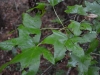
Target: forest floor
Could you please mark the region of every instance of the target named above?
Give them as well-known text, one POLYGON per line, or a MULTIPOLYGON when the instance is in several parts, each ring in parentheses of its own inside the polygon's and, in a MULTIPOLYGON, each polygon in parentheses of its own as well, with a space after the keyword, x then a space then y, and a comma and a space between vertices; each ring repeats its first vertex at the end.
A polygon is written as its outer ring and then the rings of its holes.
MULTIPOLYGON (((29 6, 28 0, 0 0, 0 13, 3 20, 2 26, 0 23, 0 42, 4 41, 8 39, 15 38, 18 36, 18 32, 17 31, 11 34, 10 32, 17 29, 17 28, 22 22, 22 13, 23 13, 27 10, 29 9, 30 5, 29 6)), ((65 59, 61 61, 56 65, 55 66, 50 64, 50 63, 45 60, 46 59, 41 58, 41 62, 39 71, 38 71, 37 75, 66 75, 66 73, 68 70, 68 68, 66 68, 66 65, 69 57, 67 56, 65 56, 65 59)), ((53 10, 51 9, 53 8, 47 8, 47 11, 42 18, 42 28, 60 28, 61 26, 61 25, 57 23, 53 23, 52 20, 56 19, 56 17, 53 10)), ((5 68, 1 74, 0 72, 0 75, 21 75, 21 73, 18 68, 15 67, 18 67, 18 62, 17 64, 13 64, 9 65, 6 69, 5 68)), ((6 52, 8 51, 0 50, 0 66, 5 63, 10 61, 13 57, 12 52, 10 51, 6 52)), ((68 21, 64 23, 67 25, 69 24, 68 19, 69 21, 68 15, 66 15, 63 11, 65 10, 66 6, 65 4, 61 3, 55 7, 58 14, 60 18, 63 18, 67 20, 68 21)), ((52 32, 47 30, 43 30, 45 31, 42 31, 42 34, 41 39, 42 39, 51 34, 52 32)), ((77 75, 77 71, 76 68, 72 68, 69 75, 77 75)), ((34 11, 30 14, 33 15, 34 15, 35 12, 34 11)), ((49 45, 46 46, 49 48, 51 48, 51 46, 49 45)), ((41 0, 41 2, 46 2, 45 0, 41 0)))

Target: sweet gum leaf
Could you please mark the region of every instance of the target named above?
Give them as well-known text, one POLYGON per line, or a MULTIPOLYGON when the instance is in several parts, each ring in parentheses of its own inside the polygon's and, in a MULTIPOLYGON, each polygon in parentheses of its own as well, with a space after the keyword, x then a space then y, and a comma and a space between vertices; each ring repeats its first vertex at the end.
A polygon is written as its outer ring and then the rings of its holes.
MULTIPOLYGON (((41 53, 42 53, 40 48, 38 47, 32 47, 34 48, 25 49, 27 50, 22 50, 22 53, 21 53, 17 55, 7 64, 2 65, 2 66, 1 70, 3 70, 7 65, 20 62, 21 66, 21 70, 22 69, 29 67, 29 71, 33 71, 36 75, 36 73, 38 70, 40 62, 40 57, 41 53)), ((26 74, 25 73, 25 75, 26 75, 26 74)))
POLYGON ((4 50, 10 50, 16 45, 18 45, 18 41, 17 40, 19 39, 9 39, 11 40, 7 40, 3 42, 0 42, 0 48, 4 50))
POLYGON ((66 50, 66 48, 63 44, 58 41, 54 43, 54 57, 56 62, 62 59, 63 58, 64 58, 66 50))
POLYGON ((76 13, 80 15, 87 15, 83 7, 81 6, 83 5, 75 5, 73 6, 68 6, 68 9, 65 10, 66 13, 72 13, 72 14, 76 13))
MULTIPOLYGON (((22 25, 20 25, 18 29, 19 31, 19 37, 23 38, 28 38, 32 39, 34 43, 38 43, 40 40, 41 33, 40 29, 35 28, 37 29, 32 28, 28 28, 22 25), (35 34, 35 36, 31 38, 30 37, 29 35, 31 34, 35 34)), ((26 41, 24 39, 22 40, 26 41)))
POLYGON ((73 32, 75 36, 79 36, 81 33, 80 27, 80 23, 76 21, 74 21, 72 20, 70 24, 68 26, 69 29, 73 32))
POLYGON ((44 39, 42 43, 50 44, 54 44, 57 40, 58 41, 62 43, 66 40, 68 39, 67 35, 59 31, 53 30, 53 34, 52 34, 44 39))
POLYGON ((65 44, 65 45, 67 49, 67 50, 72 51, 72 53, 79 57, 83 56, 84 54, 84 52, 82 48, 75 42, 71 39, 68 39, 65 44))
POLYGON ((99 40, 95 39, 90 43, 88 50, 85 52, 88 53, 88 54, 92 52, 97 48, 99 44, 99 40))
POLYGON ((51 62, 53 64, 55 64, 55 61, 53 56, 50 51, 44 48, 41 48, 43 53, 44 58, 51 62))
POLYGON ((85 2, 85 6, 86 4, 85 11, 93 13, 100 16, 100 13, 99 15, 100 11, 100 5, 95 1, 91 3, 92 2, 86 1, 85 2))
POLYGON ((76 55, 72 53, 70 56, 71 56, 71 59, 68 63, 69 67, 70 66, 76 67, 77 66, 79 71, 79 75, 83 75, 81 74, 85 75, 86 71, 87 73, 89 69, 90 64, 91 66, 91 61, 92 57, 87 55, 81 56, 82 57, 77 57, 76 55))
POLYGON ((99 75, 99 72, 100 68, 95 66, 90 66, 87 73, 89 75, 99 75))
POLYGON ((92 29, 91 24, 87 22, 82 22, 80 26, 80 29, 83 30, 89 30, 91 33, 92 29))
POLYGON ((66 34, 63 33, 59 31, 53 30, 53 34, 52 34, 44 39, 42 43, 49 44, 55 45, 54 46, 54 57, 56 61, 60 60, 64 57, 66 49, 64 46, 65 39, 66 41, 68 39, 66 34))
POLYGON ((23 25, 28 28, 40 28, 42 23, 40 18, 40 14, 39 16, 38 14, 33 17, 32 17, 28 14, 27 13, 23 13, 23 25))

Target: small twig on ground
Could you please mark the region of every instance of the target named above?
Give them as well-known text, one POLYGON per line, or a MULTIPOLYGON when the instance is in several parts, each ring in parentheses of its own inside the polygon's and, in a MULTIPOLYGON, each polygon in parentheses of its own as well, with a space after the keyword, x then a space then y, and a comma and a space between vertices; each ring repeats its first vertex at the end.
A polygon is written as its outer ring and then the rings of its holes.
POLYGON ((79 0, 79 5, 81 5, 82 4, 84 0, 79 0))
POLYGON ((67 75, 69 75, 71 70, 71 68, 70 66, 66 74, 67 75))
POLYGON ((1 35, 3 32, 3 27, 1 27, 0 32, 1 35))
POLYGON ((50 65, 41 75, 45 75, 43 74, 45 73, 54 65, 50 65))
POLYGON ((91 53, 91 55, 93 55, 100 56, 100 54, 95 53, 91 53))
MULTIPOLYGON (((54 12, 56 16, 61 24, 63 28, 65 27, 58 15, 54 7, 53 8, 54 12)), ((66 29, 69 31, 73 34, 73 32, 68 28, 66 29)), ((65 29, 66 33, 68 32, 66 31, 65 29)))
POLYGON ((14 1, 15 7, 17 12, 18 12, 18 8, 15 0, 14 1))

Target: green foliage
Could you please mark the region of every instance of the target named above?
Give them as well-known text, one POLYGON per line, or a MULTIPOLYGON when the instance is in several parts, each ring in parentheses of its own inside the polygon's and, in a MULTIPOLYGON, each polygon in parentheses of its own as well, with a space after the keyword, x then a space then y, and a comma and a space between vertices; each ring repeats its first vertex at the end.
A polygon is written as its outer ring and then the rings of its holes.
POLYGON ((26 13, 24 13, 23 16, 23 25, 28 28, 31 28, 36 29, 37 27, 37 29, 41 27, 41 22, 40 15, 36 15, 34 18, 30 16, 26 13))
POLYGON ((96 14, 100 16, 100 13, 99 15, 100 11, 99 9, 100 5, 95 1, 92 3, 86 1, 85 4, 86 5, 85 10, 92 13, 96 14))
POLYGON ((88 72, 88 67, 91 65, 91 57, 89 56, 84 55, 84 56, 78 57, 76 55, 72 54, 71 57, 72 58, 70 62, 68 62, 68 64, 70 66, 76 67, 76 65, 79 71, 79 75, 85 75, 86 72, 88 72), (78 65, 78 66, 77 65, 78 65))
POLYGON ((71 23, 72 24, 68 25, 69 30, 70 28, 71 30, 74 34, 74 35, 79 36, 81 33, 80 27, 80 23, 79 23, 75 21, 71 21, 71 23))
POLYGON ((29 12, 30 12, 35 9, 41 10, 42 14, 44 14, 45 9, 44 9, 46 5, 45 3, 37 3, 37 6, 33 8, 31 8, 28 10, 26 11, 29 12))
POLYGON ((54 57, 56 61, 60 60, 64 57, 66 49, 64 46, 64 41, 67 40, 67 35, 62 33, 59 31, 57 31, 53 30, 53 34, 44 39, 42 43, 50 44, 54 45, 54 57))
POLYGON ((72 53, 79 57, 84 56, 84 52, 82 48, 75 42, 70 39, 68 39, 65 44, 65 45, 69 51, 72 51, 72 53))
MULTIPOLYGON (((79 75, 99 75, 98 70, 100 69, 92 64, 94 61, 92 56, 91 55, 92 52, 98 47, 99 41, 97 36, 100 31, 99 18, 95 19, 92 24, 91 21, 86 21, 82 19, 83 21, 80 22, 76 20, 71 20, 69 25, 63 25, 63 24, 56 12, 54 6, 58 4, 64 0, 47 0, 53 8, 55 13, 57 17, 57 22, 59 21, 63 28, 61 28, 57 30, 53 28, 51 28, 52 32, 53 33, 42 40, 41 39, 41 32, 42 28, 41 27, 42 23, 41 18, 43 14, 44 10, 45 12, 46 3, 36 3, 38 4, 37 6, 33 8, 28 10, 27 12, 29 12, 35 9, 38 9, 42 11, 42 12, 41 16, 38 12, 34 17, 32 17, 27 13, 23 13, 22 18, 23 18, 22 23, 18 28, 19 36, 16 38, 11 39, 3 42, 0 42, 0 49, 7 50, 12 50, 12 51, 15 55, 15 56, 11 61, 6 63, 0 67, 0 72, 9 65, 12 64, 20 62, 21 66, 20 70, 22 70, 25 68, 29 68, 29 70, 28 71, 24 71, 23 70, 22 75, 36 75, 40 65, 40 59, 42 55, 47 61, 48 61, 55 66, 58 61, 63 59, 66 54, 66 51, 69 51, 70 61, 65 65, 72 67, 76 67, 79 72, 79 75), (52 45, 52 49, 54 49, 54 51, 52 54, 51 51, 46 48, 43 47, 44 44, 48 44, 52 45), (84 43, 89 43, 89 48, 85 51, 81 44, 86 44, 84 43), (17 54, 16 45, 21 51, 21 53, 17 54), (66 31, 64 32, 60 31, 62 30, 66 31)), ((94 14, 99 15, 100 12, 99 11, 100 5, 96 2, 91 3, 87 1, 84 6, 82 5, 78 5, 68 6, 68 9, 65 10, 66 14, 71 14, 85 17, 87 16, 87 12, 90 12, 94 14)), ((59 75, 64 73, 57 72, 56 74, 59 75)))
POLYGON ((99 67, 95 67, 91 66, 93 67, 89 67, 87 74, 84 75, 99 75, 98 71, 100 68, 99 67))
POLYGON ((90 43, 89 50, 88 48, 87 53, 91 53, 92 52, 97 48, 99 44, 99 40, 95 39, 90 43))
POLYGON ((79 29, 84 30, 89 30, 91 33, 92 29, 91 24, 87 22, 82 22, 81 24, 81 28, 79 29))
POLYGON ((61 2, 62 1, 64 0, 46 0, 53 6, 54 6, 61 2))
POLYGON ((68 6, 68 9, 64 11, 67 13, 73 13, 71 14, 76 13, 80 15, 87 15, 84 8, 83 9, 82 5, 76 5, 72 6, 68 6))

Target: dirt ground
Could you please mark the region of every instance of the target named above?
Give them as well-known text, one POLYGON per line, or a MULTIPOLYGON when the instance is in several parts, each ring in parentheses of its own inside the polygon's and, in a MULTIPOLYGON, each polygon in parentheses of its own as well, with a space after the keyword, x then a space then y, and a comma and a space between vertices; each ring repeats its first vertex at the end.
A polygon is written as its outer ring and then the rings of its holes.
MULTIPOLYGON (((17 29, 17 28, 22 21, 22 13, 26 11, 28 9, 33 6, 33 8, 36 4, 35 2, 31 2, 35 0, 33 0, 0 0, 0 42, 1 42, 5 40, 17 37, 18 35, 17 31, 11 34, 8 33, 10 32, 17 29), (29 1, 33 4, 31 4, 27 1, 29 1)), ((64 56, 66 57, 61 61, 63 62, 59 61, 59 62, 56 66, 52 65, 48 62, 45 59, 41 58, 41 63, 40 68, 37 74, 38 75, 55 75, 60 72, 61 74, 62 75, 66 75, 66 73, 68 69, 67 67, 66 69, 66 65, 68 60, 68 56, 64 56)), ((56 17, 53 10, 52 11, 52 7, 50 8, 46 8, 47 11, 42 18, 42 27, 48 28, 46 27, 60 28, 61 26, 61 25, 56 23, 52 23, 51 21, 56 18, 56 17)), ((21 71, 19 71, 20 68, 18 67, 19 63, 15 64, 13 64, 9 65, 6 69, 5 68, 1 74, 0 72, 0 75, 21 75, 21 71)), ((71 18, 66 14, 63 12, 66 8, 66 3, 64 2, 60 3, 59 5, 55 6, 57 12, 60 18, 64 18, 65 21, 64 24, 67 25, 69 24, 68 20, 71 18), (67 19, 67 23, 66 21, 67 19)), ((10 51, 7 52, 7 51, 0 50, 0 66, 5 63, 10 61, 13 57, 12 52, 10 51)), ((42 30, 42 35, 41 39, 42 39, 52 33, 51 32, 51 31, 44 30, 43 32, 42 30)), ((77 71, 76 68, 72 68, 70 74, 71 75, 77 75, 77 71)), ((73 5, 75 3, 71 0, 68 0, 69 5, 73 5)), ((34 11, 31 13, 29 14, 33 15, 36 13, 34 11)), ((39 0, 42 2, 48 2, 45 0, 39 0)), ((52 47, 49 45, 47 45, 48 48, 52 47)))

